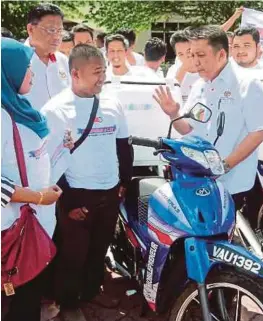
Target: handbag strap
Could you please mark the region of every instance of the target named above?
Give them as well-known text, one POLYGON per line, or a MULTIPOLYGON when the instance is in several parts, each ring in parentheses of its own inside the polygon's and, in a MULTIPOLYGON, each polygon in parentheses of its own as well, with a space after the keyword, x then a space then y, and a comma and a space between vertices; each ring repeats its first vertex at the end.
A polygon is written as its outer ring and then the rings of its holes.
POLYGON ((25 161, 22 143, 20 134, 17 126, 15 122, 11 116, 13 127, 13 136, 15 152, 18 166, 21 182, 23 187, 28 187, 28 181, 26 169, 25 161))
POLYGON ((83 133, 80 137, 74 144, 73 150, 72 148, 70 152, 72 154, 83 142, 86 139, 90 132, 92 128, 93 124, 94 123, 97 112, 99 105, 99 99, 95 96, 94 95, 94 100, 92 110, 90 116, 89 121, 83 133))

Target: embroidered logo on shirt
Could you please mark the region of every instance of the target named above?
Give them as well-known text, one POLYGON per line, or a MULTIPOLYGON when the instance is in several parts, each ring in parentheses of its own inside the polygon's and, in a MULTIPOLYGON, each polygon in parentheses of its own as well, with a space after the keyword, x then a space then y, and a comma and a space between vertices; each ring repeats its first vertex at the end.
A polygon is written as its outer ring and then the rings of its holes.
POLYGON ((229 90, 228 90, 224 92, 224 96, 227 98, 230 98, 232 94, 229 90))
POLYGON ((94 123, 102 123, 103 122, 103 118, 101 117, 96 117, 94 121, 94 123))
POLYGON ((33 157, 37 159, 38 159, 42 156, 46 154, 47 152, 46 145, 47 147, 47 141, 45 141, 42 146, 38 149, 34 151, 29 151, 29 157, 33 157))
POLYGON ((62 79, 67 79, 67 75, 65 71, 63 70, 59 70, 59 75, 61 78, 62 79))

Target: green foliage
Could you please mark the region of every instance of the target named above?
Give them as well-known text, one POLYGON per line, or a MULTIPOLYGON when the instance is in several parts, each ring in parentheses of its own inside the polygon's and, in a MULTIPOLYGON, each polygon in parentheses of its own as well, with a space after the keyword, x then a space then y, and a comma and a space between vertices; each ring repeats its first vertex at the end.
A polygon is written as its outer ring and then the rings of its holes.
POLYGON ((1 0, 1 21, 2 25, 12 31, 12 32, 17 38, 21 38, 26 37, 27 33, 26 34, 27 15, 30 9, 38 3, 42 2, 46 2, 53 3, 61 7, 65 15, 72 17, 76 16, 79 17, 84 15, 79 11, 87 1, 37 1, 39 2, 33 1, 11 1, 1 0))
POLYGON ((221 24, 227 20, 234 12, 236 8, 242 6, 249 8, 259 9, 263 10, 263 1, 141 1, 121 0, 119 1, 87 1, 89 7, 89 11, 85 17, 88 20, 92 20, 99 26, 104 27, 109 31, 113 31, 121 27, 129 27, 138 31, 147 29, 155 22, 161 18, 165 20, 167 19, 176 13, 190 20, 192 25, 211 23, 217 24, 221 24))
MULTIPOLYGON (((91 20, 98 26, 104 27, 110 32, 122 27, 127 27, 135 29, 137 31, 149 29, 151 24, 161 19, 167 19, 176 13, 190 20, 192 25, 203 23, 211 23, 220 24, 224 22, 233 14, 234 10, 242 5, 245 7, 263 10, 263 1, 134 1, 130 0, 108 1, 52 1, 48 0, 38 2, 50 2, 59 5, 64 12, 67 18, 71 18, 75 17, 80 18, 84 17, 83 7, 88 8, 88 12, 85 16, 85 20, 89 21, 91 20)), ((26 37, 26 32, 27 14, 31 7, 39 3, 35 1, 11 1, 1 0, 1 21, 3 26, 9 29, 18 37, 26 37)))

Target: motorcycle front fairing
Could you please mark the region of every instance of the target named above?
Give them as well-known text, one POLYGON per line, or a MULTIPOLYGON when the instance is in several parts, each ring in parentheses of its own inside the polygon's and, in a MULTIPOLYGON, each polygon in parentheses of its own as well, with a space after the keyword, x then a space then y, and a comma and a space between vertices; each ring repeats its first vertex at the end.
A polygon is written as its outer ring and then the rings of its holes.
POLYGON ((147 244, 147 267, 144 288, 144 296, 153 310, 157 310, 156 302, 159 284, 164 266, 172 244, 179 239, 210 237, 218 235, 225 235, 225 239, 232 232, 235 212, 232 199, 221 183, 209 178, 196 178, 182 175, 180 179, 166 183, 155 191, 149 199, 148 218, 147 229, 148 227, 147 244))

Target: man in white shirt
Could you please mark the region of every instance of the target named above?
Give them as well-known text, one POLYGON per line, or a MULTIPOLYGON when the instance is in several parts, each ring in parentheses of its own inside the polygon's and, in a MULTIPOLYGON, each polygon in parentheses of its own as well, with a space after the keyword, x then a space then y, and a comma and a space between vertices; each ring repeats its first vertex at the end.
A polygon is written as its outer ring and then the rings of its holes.
POLYGON ((200 77, 196 71, 196 67, 194 66, 191 51, 191 45, 187 36, 186 31, 180 30, 174 33, 170 39, 170 43, 176 54, 178 62, 171 66, 167 74, 166 78, 172 79, 176 79, 179 83, 181 87, 181 89, 183 104, 185 104, 187 100, 192 88, 194 84, 200 77))
MULTIPOLYGON (((63 190, 63 196, 59 205, 58 220, 58 255, 55 270, 55 296, 58 302, 63 306, 69 307, 78 305, 78 299, 90 301, 95 297, 95 302, 108 306, 115 303, 108 298, 105 302, 102 296, 97 296, 103 283, 104 271, 104 261, 107 249, 113 236, 117 219, 119 202, 131 177, 133 158, 133 149, 128 143, 128 131, 126 121, 121 107, 117 100, 106 94, 100 94, 98 110, 92 127, 88 136, 71 156, 71 162, 64 176, 69 186, 63 190)), ((72 80, 72 87, 65 90, 55 97, 42 109, 42 113, 46 115, 52 134, 64 132, 66 128, 71 129, 73 139, 75 143, 85 132, 95 101, 95 95, 100 93, 105 79, 105 62, 102 54, 99 49, 89 45, 77 45, 71 52, 69 59, 69 64, 72 80)))
POLYGON ((259 32, 256 28, 252 27, 243 27, 236 30, 234 35, 233 42, 232 55, 236 63, 243 68, 247 68, 255 70, 259 69, 263 72, 263 67, 259 61, 259 54, 261 49, 260 40, 260 36, 259 32))
POLYGON ((34 108, 40 110, 49 99, 57 94, 62 90, 70 85, 70 77, 68 69, 68 61, 66 56, 57 51, 61 43, 63 28, 63 13, 60 8, 55 5, 42 3, 36 6, 29 12, 28 17, 27 32, 28 30, 29 37, 25 43, 25 45, 35 47, 35 52, 31 61, 31 69, 34 74, 33 84, 30 92, 26 96, 34 108))
POLYGON ((78 44, 85 44, 94 45, 93 36, 93 30, 84 24, 78 24, 72 28, 73 40, 75 46, 78 44))
POLYGON ((105 39, 107 35, 107 33, 103 32, 99 32, 96 36, 96 47, 100 49, 104 55, 105 52, 105 39))
POLYGON ((164 61, 165 63, 165 58, 167 50, 166 44, 160 39, 156 37, 150 39, 146 42, 144 50, 145 58, 145 65, 144 70, 149 71, 163 80, 164 76, 163 71, 162 72, 161 65, 164 61))
POLYGON ((120 34, 124 36, 128 41, 127 56, 128 63, 132 66, 143 66, 145 62, 144 61, 144 57, 140 54, 136 53, 134 50, 136 40, 136 36, 135 32, 131 29, 127 29, 123 28, 116 31, 116 34, 120 34))
POLYGON ((59 48, 59 51, 68 57, 70 53, 70 52, 74 46, 73 37, 72 33, 66 30, 64 30, 62 37, 62 42, 59 48))
POLYGON ((127 60, 127 53, 128 45, 127 41, 123 36, 118 34, 107 36, 105 42, 106 52, 106 56, 109 63, 106 74, 107 76, 107 80, 111 80, 112 76, 121 76, 128 75, 126 76, 132 75, 131 68, 128 63, 127 60))
MULTIPOLYGON (((247 193, 253 186, 255 182, 257 165, 257 148, 263 140, 263 110, 262 106, 263 96, 263 86, 258 80, 250 79, 244 76, 228 62, 228 42, 226 34, 219 27, 213 26, 204 26, 196 29, 192 31, 191 39, 191 51, 193 55, 194 63, 201 78, 195 85, 190 95, 187 103, 183 111, 179 112, 180 106, 171 96, 168 89, 166 91, 162 88, 157 91, 155 98, 165 112, 173 119, 192 108, 198 101, 208 106, 212 111, 212 116, 207 125, 184 119, 174 123, 174 128, 180 133, 184 135, 189 133, 199 135, 213 144, 217 136, 217 120, 220 112, 225 112, 225 122, 223 135, 218 140, 216 146, 221 156, 224 159, 225 173, 220 179, 232 195, 238 210, 243 206, 243 200, 247 193)), ((249 213, 249 220, 254 228, 257 213, 249 213)))

